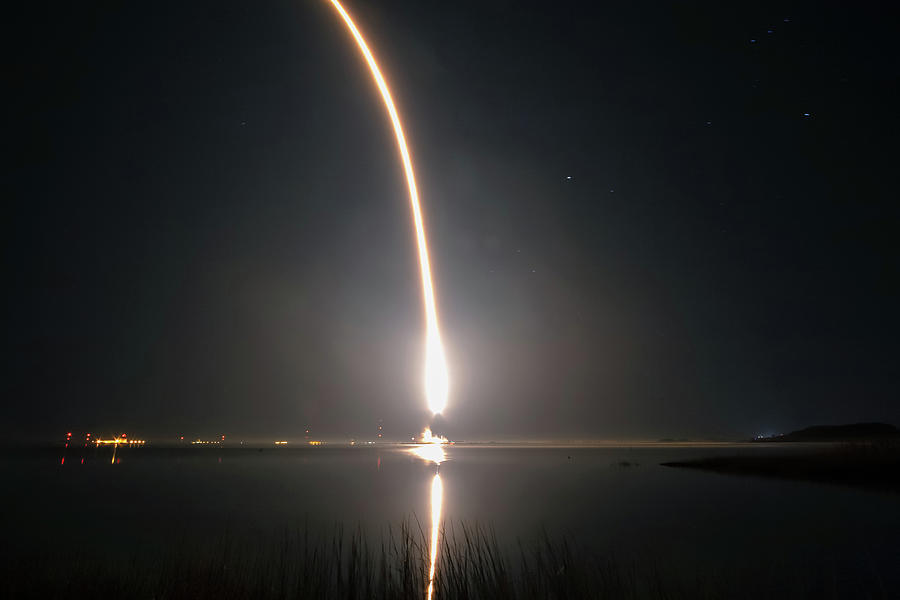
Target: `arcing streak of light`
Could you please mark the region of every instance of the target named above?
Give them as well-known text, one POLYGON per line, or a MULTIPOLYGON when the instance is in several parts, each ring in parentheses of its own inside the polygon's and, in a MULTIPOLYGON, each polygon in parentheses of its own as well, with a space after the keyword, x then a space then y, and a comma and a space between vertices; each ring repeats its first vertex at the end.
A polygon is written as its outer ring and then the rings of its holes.
POLYGON ((423 291, 424 310, 426 319, 426 353, 424 369, 425 394, 429 407, 434 414, 440 413, 445 409, 449 392, 449 379, 445 355, 440 334, 425 230, 412 163, 399 117, 386 82, 367 44, 348 13, 338 0, 329 0, 339 13, 355 40, 368 65, 377 86, 380 92, 391 120, 406 176, 417 241, 423 291))

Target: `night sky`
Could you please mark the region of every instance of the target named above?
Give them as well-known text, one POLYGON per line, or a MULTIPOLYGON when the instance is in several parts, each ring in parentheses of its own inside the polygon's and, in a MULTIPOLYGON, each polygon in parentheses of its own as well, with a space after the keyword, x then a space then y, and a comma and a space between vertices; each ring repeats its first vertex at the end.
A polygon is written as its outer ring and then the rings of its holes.
MULTIPOLYGON (((898 94, 897 25, 877 3, 694 3, 348 0, 347 6, 371 44, 395 96, 412 150, 426 217, 451 382, 447 432, 462 439, 742 437, 818 424, 900 420, 898 365, 898 94)), ((8 169, 3 216, 5 430, 50 439, 69 431, 130 432, 150 437, 211 435, 300 437, 306 425, 322 435, 366 435, 383 418, 388 437, 406 437, 427 422, 421 382, 424 328, 416 257, 405 185, 390 125, 366 67, 338 16, 325 0, 28 4, 6 18, 8 169)))

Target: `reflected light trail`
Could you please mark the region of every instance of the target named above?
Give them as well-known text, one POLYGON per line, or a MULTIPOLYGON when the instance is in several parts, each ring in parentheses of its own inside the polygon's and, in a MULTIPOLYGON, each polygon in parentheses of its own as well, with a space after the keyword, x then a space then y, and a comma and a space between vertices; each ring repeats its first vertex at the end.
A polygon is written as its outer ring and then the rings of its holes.
MULTIPOLYGON (((434 588, 434 580, 439 542, 440 523, 441 519, 443 499, 443 488, 440 476, 437 471, 432 479, 431 496, 431 528, 428 585, 426 595, 428 600, 432 599, 434 588)), ((434 464, 436 469, 446 460, 446 455, 440 438, 435 438, 434 440, 411 449, 410 453, 426 461, 434 464)))
POLYGON ((438 465, 446 459, 446 455, 441 445, 437 444, 424 444, 411 450, 411 453, 427 462, 431 462, 438 465))
POLYGON ((425 228, 411 159, 399 117, 387 84, 370 49, 348 13, 338 0, 329 0, 339 13, 356 42, 367 63, 382 97, 393 127, 406 177, 417 242, 423 292, 423 301, 426 320, 426 353, 424 369, 424 383, 426 399, 430 409, 435 414, 442 412, 446 407, 449 390, 449 379, 445 355, 440 335, 425 228))
POLYGON ((427 592, 427 600, 432 600, 434 585, 434 580, 439 539, 439 529, 442 511, 443 495, 443 487, 440 475, 436 473, 432 481, 431 498, 431 530, 429 572, 429 580, 427 592))

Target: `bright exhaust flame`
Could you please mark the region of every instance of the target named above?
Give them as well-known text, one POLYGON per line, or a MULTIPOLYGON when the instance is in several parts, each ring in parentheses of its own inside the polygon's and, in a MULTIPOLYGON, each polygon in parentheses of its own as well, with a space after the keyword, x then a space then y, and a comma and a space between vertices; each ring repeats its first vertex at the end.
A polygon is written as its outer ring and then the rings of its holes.
POLYGON ((420 445, 410 450, 410 452, 423 460, 439 465, 446 459, 446 455, 441 445, 448 443, 446 439, 440 436, 434 436, 428 427, 423 432, 420 445))
POLYGON ((434 435, 429 427, 426 427, 423 432, 421 439, 421 443, 426 444, 445 444, 450 443, 448 439, 440 435, 436 436, 434 435))
POLYGON ((338 0, 330 0, 344 21, 354 38, 370 69, 371 73, 380 92, 392 123, 406 176, 416 235, 423 291, 423 299, 426 322, 426 351, 424 375, 425 394, 430 410, 435 414, 442 412, 446 407, 449 390, 449 377, 439 329, 425 229, 410 155, 397 111, 388 87, 371 51, 349 15, 338 0))
MULTIPOLYGON (((441 413, 446 407, 449 390, 448 372, 444 352, 437 327, 437 319, 435 314, 433 327, 428 327, 426 352, 425 373, 425 390, 430 410, 435 414, 441 413)), ((431 312, 435 310, 432 303, 431 312)))
POLYGON ((431 600, 433 593, 435 571, 439 538, 439 528, 442 510, 443 491, 442 482, 439 474, 435 474, 433 479, 431 493, 431 536, 429 574, 429 580, 427 592, 427 599, 431 600))

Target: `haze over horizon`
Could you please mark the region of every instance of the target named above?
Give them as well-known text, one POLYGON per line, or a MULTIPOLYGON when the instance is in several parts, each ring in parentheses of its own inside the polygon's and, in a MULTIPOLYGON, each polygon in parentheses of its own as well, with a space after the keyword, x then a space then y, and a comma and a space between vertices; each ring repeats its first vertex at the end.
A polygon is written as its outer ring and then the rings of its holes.
MULTIPOLYGON (((788 15, 779 4, 690 7, 674 3, 651 13, 638 6, 521 2, 423 2, 348 3, 394 90, 413 153, 428 231, 451 385, 446 417, 451 436, 465 439, 714 437, 731 439, 816 425, 876 421, 900 424, 897 208, 893 153, 899 101, 891 22, 873 8, 801 2, 788 15)), ((280 0, 262 5, 227 1, 206 6, 177 4, 17 7, 12 74, 14 170, 3 239, 6 424, 12 438, 55 438, 72 429, 194 436, 302 437, 306 426, 324 435, 363 435, 383 419, 389 439, 420 431, 428 421, 421 385, 424 333, 416 256, 403 179, 389 125, 364 65, 327 3, 280 0)))

